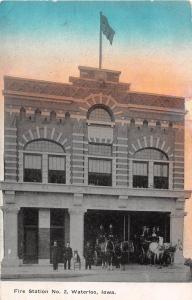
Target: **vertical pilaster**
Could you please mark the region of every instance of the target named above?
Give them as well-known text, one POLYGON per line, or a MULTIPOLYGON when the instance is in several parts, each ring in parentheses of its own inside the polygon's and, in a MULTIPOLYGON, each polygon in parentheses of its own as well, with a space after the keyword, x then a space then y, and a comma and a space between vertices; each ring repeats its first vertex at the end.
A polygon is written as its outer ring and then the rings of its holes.
POLYGON ((177 199, 176 204, 176 208, 175 212, 171 214, 170 221, 170 225, 171 241, 172 245, 177 245, 177 247, 175 255, 175 263, 182 263, 184 262, 183 251, 183 238, 184 218, 185 215, 184 210, 184 199, 177 199))
POLYGON ((133 161, 131 160, 129 160, 129 188, 132 188, 133 186, 133 161))
MULTIPOLYGON (((128 139, 125 137, 122 136, 120 137, 121 136, 117 137, 117 143, 112 147, 117 149, 113 151, 113 153, 116 158, 116 159, 113 163, 114 170, 114 174, 116 179, 116 185, 119 187, 127 187, 128 183, 129 172, 128 159, 128 139)), ((126 127, 122 127, 125 131, 125 135, 127 134, 126 131, 126 127)))
MULTIPOLYGON (((5 181, 17 181, 17 165, 18 161, 17 150, 17 128, 15 127, 8 127, 5 125, 4 147, 4 177, 5 181)), ((14 117, 13 114, 6 115, 5 113, 5 124, 10 122, 12 121, 10 120, 14 117)))
POLYGON ((23 182, 23 176, 24 166, 24 162, 23 151, 19 150, 19 182, 23 182))
POLYGON ((149 161, 149 168, 148 172, 149 172, 148 178, 149 178, 148 186, 149 188, 153 188, 154 181, 153 170, 153 162, 151 161, 149 161))
POLYGON ((117 158, 113 157, 112 162, 112 186, 115 187, 116 187, 116 159, 117 158))
POLYGON ((172 190, 173 188, 173 162, 171 162, 173 161, 169 162, 169 189, 172 190))
POLYGON ((48 158, 47 154, 44 154, 43 152, 42 159, 42 181, 43 183, 47 183, 48 181, 48 158))
POLYGON ((70 219, 68 211, 65 211, 64 227, 64 234, 65 240, 65 244, 70 241, 70 219))
POLYGON ((50 209, 46 209, 43 208, 39 209, 39 232, 38 237, 39 235, 39 246, 38 244, 39 253, 38 258, 39 256, 39 264, 49 264, 50 262, 50 209))
POLYGON ((87 185, 88 185, 88 156, 85 156, 84 159, 84 184, 87 185))
POLYGON ((19 209, 14 205, 16 204, 8 204, 7 206, 3 207, 2 208, 3 212, 4 226, 4 256, 2 262, 2 267, 7 266, 14 267, 19 265, 18 250, 18 213, 19 209))
POLYGON ((83 258, 84 237, 84 218, 85 210, 81 209, 83 208, 78 208, 74 207, 69 209, 70 219, 70 244, 73 250, 77 250, 81 258, 83 258))
POLYGON ((70 155, 68 152, 66 155, 66 183, 68 186, 71 182, 71 166, 70 159, 70 155))
POLYGON ((83 185, 84 183, 84 155, 87 154, 87 148, 88 147, 84 148, 84 134, 82 133, 78 133, 77 131, 78 125, 77 123, 76 126, 74 129, 76 132, 73 132, 72 137, 72 156, 71 163, 72 179, 72 183, 74 184, 78 184, 83 185))

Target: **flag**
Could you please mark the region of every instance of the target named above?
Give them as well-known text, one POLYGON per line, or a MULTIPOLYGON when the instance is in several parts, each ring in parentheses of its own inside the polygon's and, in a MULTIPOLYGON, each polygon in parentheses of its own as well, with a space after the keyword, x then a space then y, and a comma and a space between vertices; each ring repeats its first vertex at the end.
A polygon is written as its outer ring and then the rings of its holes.
POLYGON ((113 39, 115 32, 111 27, 108 22, 107 18, 103 15, 101 15, 101 30, 102 32, 106 37, 109 41, 112 46, 113 39))

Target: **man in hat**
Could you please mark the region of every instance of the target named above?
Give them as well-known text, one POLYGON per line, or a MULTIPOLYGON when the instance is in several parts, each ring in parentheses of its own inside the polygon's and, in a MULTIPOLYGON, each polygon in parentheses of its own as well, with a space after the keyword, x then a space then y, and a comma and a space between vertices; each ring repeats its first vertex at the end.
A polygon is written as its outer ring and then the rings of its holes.
POLYGON ((113 242, 114 240, 113 227, 113 226, 111 223, 109 226, 109 231, 108 238, 112 240, 113 242))
POLYGON ((85 247, 84 250, 85 265, 85 269, 91 269, 91 266, 93 262, 93 250, 89 242, 87 242, 85 247))
POLYGON ((53 270, 58 270, 58 250, 57 241, 54 241, 54 243, 51 250, 52 250, 51 252, 52 256, 53 270))
POLYGON ((103 225, 101 223, 97 237, 98 243, 100 244, 105 242, 105 238, 106 236, 103 225))
POLYGON ((65 270, 67 266, 70 271, 71 265, 71 260, 73 255, 72 248, 70 246, 69 242, 67 242, 66 247, 64 249, 64 268, 65 270))

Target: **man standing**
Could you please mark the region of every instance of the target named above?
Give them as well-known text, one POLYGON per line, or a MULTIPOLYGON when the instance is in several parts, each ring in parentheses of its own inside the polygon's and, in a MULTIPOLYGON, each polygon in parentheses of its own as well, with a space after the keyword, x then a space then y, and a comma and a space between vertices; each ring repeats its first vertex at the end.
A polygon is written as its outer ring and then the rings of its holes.
POLYGON ((65 271, 67 266, 69 270, 71 267, 72 251, 72 247, 71 249, 70 245, 68 241, 67 244, 65 248, 64 249, 64 267, 65 271))
POLYGON ((108 239, 112 239, 110 240, 114 241, 114 235, 113 230, 113 226, 111 223, 109 226, 109 230, 108 239))
POLYGON ((53 266, 53 270, 58 270, 58 252, 57 241, 54 241, 54 243, 52 247, 52 258, 53 266))
POLYGON ((85 265, 85 269, 89 268, 90 270, 91 268, 91 267, 93 259, 93 253, 92 248, 89 242, 87 242, 85 247, 84 250, 85 265))
POLYGON ((99 245, 100 244, 105 242, 105 238, 106 236, 103 225, 101 223, 97 237, 99 245))

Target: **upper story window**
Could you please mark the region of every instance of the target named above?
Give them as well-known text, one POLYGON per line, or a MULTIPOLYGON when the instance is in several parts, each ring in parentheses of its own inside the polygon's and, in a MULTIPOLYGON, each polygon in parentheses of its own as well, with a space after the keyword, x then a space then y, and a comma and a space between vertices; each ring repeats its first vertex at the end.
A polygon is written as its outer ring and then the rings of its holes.
POLYGON ((111 145, 99 144, 94 143, 90 143, 89 146, 88 151, 89 149, 89 155, 93 155, 106 156, 111 156, 112 154, 112 147, 111 145))
POLYGON ((64 183, 66 182, 66 159, 63 147, 57 143, 47 140, 36 140, 27 144, 24 150, 24 175, 23 177, 25 182, 35 182, 64 183))
POLYGON ((27 144, 25 148, 25 151, 40 152, 58 153, 63 153, 64 151, 63 147, 60 145, 54 142, 47 140, 36 140, 27 144))
POLYGON ((168 189, 169 183, 169 164, 167 155, 163 152, 157 149, 151 148, 146 148, 140 150, 135 153, 133 163, 133 187, 140 188, 146 188, 151 187, 159 189, 168 189))
POLYGON ((107 110, 103 108, 99 107, 97 108, 96 108, 91 111, 89 116, 89 120, 96 121, 107 122, 111 122, 111 117, 107 110))
POLYGON ((88 183, 92 185, 107 186, 111 186, 112 184, 112 162, 111 160, 103 159, 93 159, 89 158, 89 168, 88 179, 88 183))
POLYGON ((88 183, 94 185, 107 186, 111 186, 112 184, 112 160, 104 157, 108 157, 110 158, 112 154, 112 147, 111 145, 99 144, 94 144, 90 143, 89 146, 89 160, 88 179, 88 183), (98 156, 102 156, 99 159, 98 156))
POLYGON ((147 188, 148 186, 148 163, 146 162, 134 161, 133 164, 133 187, 147 188))
POLYGON ((154 160, 163 160, 167 161, 168 159, 167 155, 163 152, 159 150, 152 148, 146 148, 142 149, 136 152, 134 156, 135 159, 139 159, 154 160))
POLYGON ((168 163, 160 163, 154 162, 153 168, 154 182, 154 188, 163 189, 168 189, 168 181, 169 171, 169 167, 168 163))
POLYGON ((59 156, 49 155, 49 160, 48 177, 48 182, 51 183, 65 183, 66 179, 66 175, 65 168, 66 170, 65 163, 65 157, 61 156, 59 156))
POLYGON ((41 155, 29 154, 25 154, 24 159, 24 181, 27 182, 41 182, 42 180, 42 159, 41 155))

